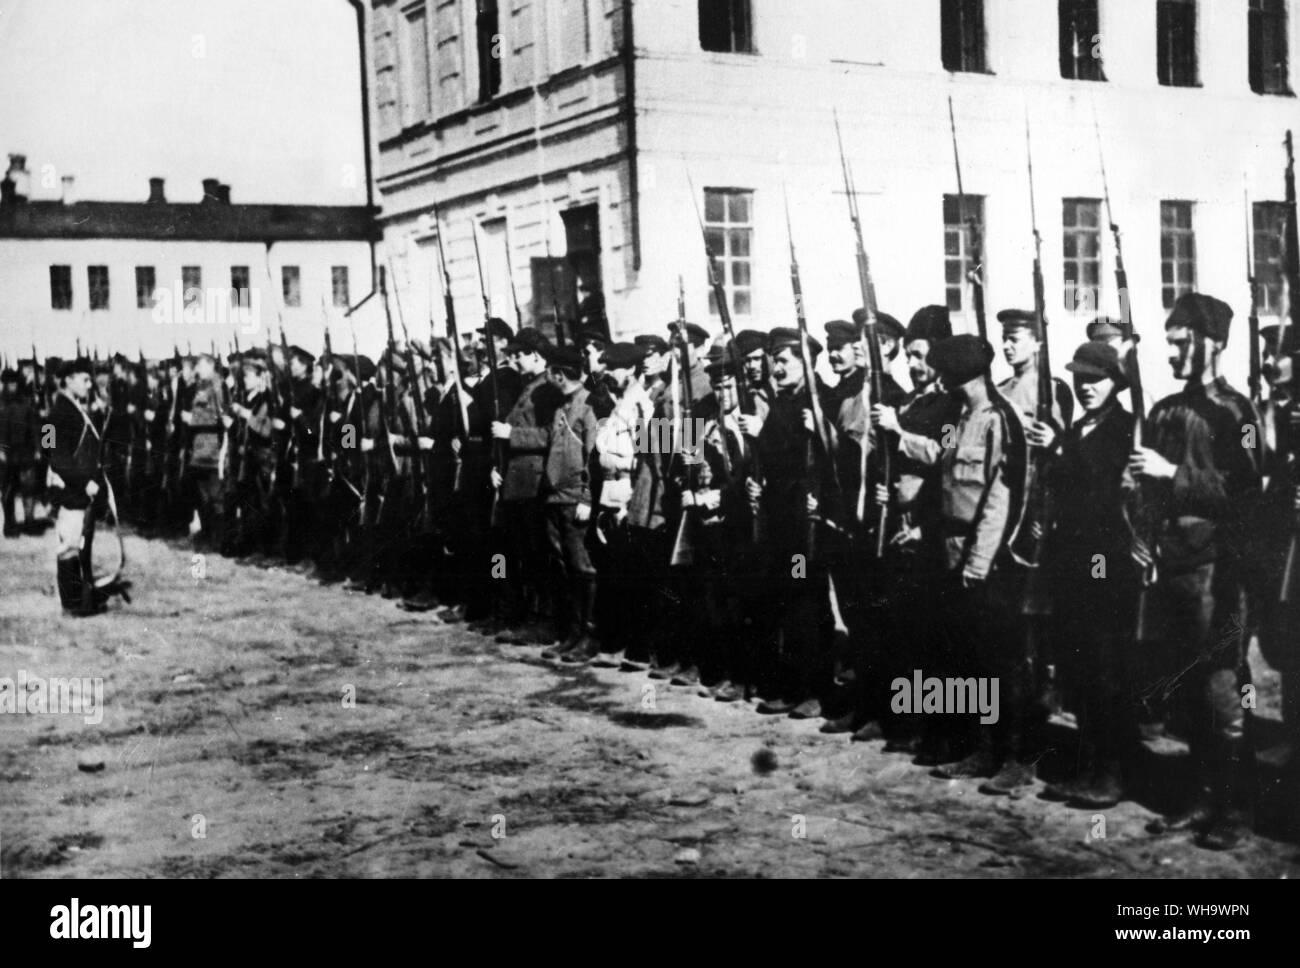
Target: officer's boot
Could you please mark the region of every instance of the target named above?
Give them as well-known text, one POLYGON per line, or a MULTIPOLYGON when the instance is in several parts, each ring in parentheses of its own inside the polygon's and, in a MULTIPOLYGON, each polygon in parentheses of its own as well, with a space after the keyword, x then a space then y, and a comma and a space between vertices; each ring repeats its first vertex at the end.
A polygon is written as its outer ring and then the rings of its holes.
POLYGON ((1193 740, 1191 747, 1191 761, 1195 788, 1189 805, 1180 811, 1154 820, 1147 825, 1147 831, 1154 834, 1192 830, 1199 831, 1206 827, 1215 818, 1213 776, 1213 767, 1202 740, 1193 740))
POLYGON ((1221 741, 1216 750, 1214 766, 1215 817, 1197 840, 1198 845, 1210 850, 1232 850, 1251 833, 1253 825, 1253 786, 1254 772, 1251 761, 1252 754, 1244 738, 1221 741))
POLYGON ((989 780, 979 787, 980 792, 991 795, 1021 796, 1032 787, 1037 777, 1035 766, 1027 755, 1026 737, 1029 713, 1018 703, 1011 708, 1004 739, 1003 760, 998 772, 989 780))

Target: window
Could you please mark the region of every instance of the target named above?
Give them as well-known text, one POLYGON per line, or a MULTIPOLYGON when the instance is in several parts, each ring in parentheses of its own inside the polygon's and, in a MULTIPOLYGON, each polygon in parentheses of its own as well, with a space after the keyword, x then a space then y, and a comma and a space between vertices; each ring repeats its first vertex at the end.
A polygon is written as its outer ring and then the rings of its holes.
POLYGON ((1249 53, 1249 78, 1251 89, 1259 94, 1289 94, 1288 77, 1287 13, 1285 0, 1250 0, 1248 19, 1249 53))
POLYGON ((501 88, 501 59, 502 39, 499 32, 499 23, 498 0, 477 0, 477 19, 476 23, 479 72, 479 101, 486 101, 498 94, 501 88))
POLYGON ((1196 0, 1157 0, 1157 62, 1159 83, 1168 86, 1194 86, 1198 85, 1196 45, 1196 0))
POLYGON ((250 268, 246 266, 231 266, 231 288, 230 301, 232 307, 250 306, 250 268))
POLYGON ((701 47, 705 51, 725 53, 755 53, 753 41, 751 0, 699 0, 698 6, 699 20, 699 36, 701 47))
POLYGON ((282 266, 282 290, 283 302, 286 307, 301 307, 301 299, 300 269, 296 266, 282 266))
POLYGON ((1253 239, 1253 268, 1257 290, 1257 311, 1260 316, 1281 316, 1283 311, 1285 235, 1288 215, 1286 203, 1281 202, 1257 202, 1252 205, 1253 239))
POLYGON ((432 116, 432 99, 427 21, 425 8, 421 6, 405 13, 403 28, 404 90, 407 94, 403 104, 403 126, 414 125, 432 116))
POLYGON ((1059 0, 1058 7, 1060 42, 1060 65, 1062 77, 1069 79, 1099 81, 1105 81, 1100 55, 1100 27, 1098 7, 1098 0, 1059 0))
POLYGON ((985 32, 983 0, 941 0, 941 30, 942 60, 945 70, 967 72, 987 72, 985 53, 985 32))
POLYGON ((961 196, 945 194, 943 200, 943 209, 945 228, 945 271, 946 303, 950 312, 960 313, 973 312, 973 307, 967 304, 968 280, 970 273, 976 268, 971 236, 972 220, 978 233, 982 239, 984 228, 984 197, 965 195, 965 212, 961 211, 961 196))
POLYGON ((1071 312, 1094 313, 1100 305, 1101 249, 1101 201, 1096 199, 1068 198, 1063 200, 1063 255, 1064 307, 1071 312))
POLYGON ((156 278, 154 266, 136 266, 135 272, 136 304, 138 308, 145 309, 152 308, 154 304, 153 295, 156 288, 156 278))
POLYGON ((201 268, 197 266, 182 266, 182 277, 183 299, 185 307, 195 306, 202 303, 202 277, 201 268))
POLYGON ((71 267, 67 265, 50 265, 50 272, 51 308, 57 310, 70 310, 72 306, 72 282, 71 267))
MULTIPOLYGON (((752 218, 753 192, 733 189, 705 189, 705 217, 707 242, 734 314, 745 316, 752 314, 751 250, 753 233, 752 218)), ((718 315, 716 297, 710 287, 710 314, 718 315)))
POLYGON ((331 270, 331 278, 333 305, 337 307, 346 308, 350 307, 349 278, 348 266, 334 266, 331 270))
POLYGON ((109 306, 109 274, 107 266, 97 266, 93 265, 87 267, 87 274, 89 298, 89 306, 91 310, 107 310, 109 306))
POLYGON ((1193 226, 1193 203, 1185 201, 1162 201, 1161 206, 1161 251, 1163 304, 1165 309, 1171 309, 1179 296, 1196 291, 1196 277, 1195 241, 1193 226))

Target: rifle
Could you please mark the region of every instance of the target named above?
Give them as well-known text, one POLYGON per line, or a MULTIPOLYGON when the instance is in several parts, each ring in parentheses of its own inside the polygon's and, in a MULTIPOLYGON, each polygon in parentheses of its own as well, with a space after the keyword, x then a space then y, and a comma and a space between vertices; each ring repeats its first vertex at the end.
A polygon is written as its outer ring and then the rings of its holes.
POLYGON ((35 342, 33 340, 32 347, 33 369, 33 380, 39 413, 43 414, 47 413, 49 405, 46 382, 38 371, 41 366, 35 342))
MULTIPOLYGON (((685 468, 685 488, 693 493, 698 487, 698 466, 695 462, 687 460, 682 444, 686 425, 693 419, 694 403, 691 376, 689 342, 686 331, 684 281, 679 275, 678 318, 672 329, 673 349, 677 352, 676 367, 681 383, 681 407, 676 409, 679 423, 674 452, 682 455, 685 468)), ((676 568, 694 565, 693 531, 695 519, 691 507, 683 507, 670 563, 676 568)), ((722 445, 722 452, 726 461, 727 447, 724 435, 722 445)))
POLYGON ((967 198, 964 190, 953 104, 951 94, 948 101, 953 148, 958 190, 959 218, 966 223, 968 230, 968 253, 972 266, 967 276, 971 289, 972 302, 975 310, 978 336, 983 339, 988 339, 983 272, 982 234, 979 223, 973 212, 968 209, 967 198))
MULTIPOLYGON (((464 375, 461 368, 460 343, 450 277, 445 257, 442 230, 436 206, 433 211, 435 226, 435 241, 439 266, 443 279, 444 306, 447 322, 447 332, 452 344, 452 358, 455 371, 455 390, 460 420, 460 439, 462 444, 468 440, 469 431, 468 400, 466 395, 464 375)), ((459 492, 463 462, 459 450, 455 450, 455 465, 453 477, 453 492, 459 492)))
MULTIPOLYGON (((728 351, 735 370, 741 413, 752 417, 757 411, 754 393, 745 374, 744 365, 736 343, 736 335, 726 292, 717 269, 716 256, 712 249, 699 206, 698 197, 688 170, 686 176, 704 246, 709 285, 713 293, 724 332, 727 338, 728 351)), ((757 439, 750 436, 750 477, 757 482, 763 481, 757 439)), ((755 545, 763 542, 763 522, 757 506, 752 506, 751 539, 755 545)))
MULTIPOLYGON (((884 385, 884 364, 879 342, 876 297, 865 246, 853 177, 844 149, 837 112, 834 117, 847 203, 856 243, 856 261, 865 317, 862 336, 870 365, 870 399, 864 409, 869 414, 871 405, 883 405, 884 385)), ((871 429, 869 421, 862 442, 860 458, 860 484, 856 507, 857 520, 864 523, 868 482, 868 457, 871 429)), ((877 441, 879 480, 888 486, 892 484, 892 460, 889 446, 882 431, 877 431, 877 441)), ((890 504, 888 500, 878 505, 875 557, 883 559, 887 543, 890 504)), ((869 387, 864 383, 864 394, 869 387)))
MULTIPOLYGON (((1094 106, 1094 125, 1098 147, 1099 163, 1108 225, 1115 245, 1115 276, 1119 302, 1121 323, 1126 329, 1125 371, 1129 382, 1130 405, 1134 419, 1133 448, 1142 447, 1146 414, 1146 405, 1138 349, 1141 337, 1132 320, 1128 281, 1122 246, 1122 235, 1113 213, 1100 129, 1094 106)), ((1156 580, 1155 558, 1151 550, 1155 541, 1143 522, 1143 508, 1125 506, 1124 515, 1132 537, 1131 556, 1141 569, 1141 581, 1137 605, 1136 640, 1142 642, 1147 640, 1148 589, 1156 580)), ((1134 490, 1134 498, 1141 493, 1134 490)))
POLYGON ((509 227, 508 218, 505 222, 505 249, 507 273, 518 330, 523 330, 523 320, 513 273, 509 227))
MULTIPOLYGON (((805 386, 816 431, 814 439, 810 440, 806 471, 809 481, 814 480, 816 475, 815 444, 819 443, 837 494, 841 492, 835 460, 834 442, 822 408, 817 389, 816 374, 812 357, 799 268, 793 238, 787 195, 785 209, 791 262, 790 272, 797 324, 800 337, 800 351, 805 379, 805 386)), ((816 545, 815 539, 817 522, 815 518, 808 521, 807 549, 810 556, 816 545)))
MULTIPOLYGON (((402 423, 412 446, 412 476, 415 506, 425 510, 429 487, 426 478, 424 457, 418 447, 418 438, 426 436, 428 420, 424 408, 419 377, 401 302, 400 291, 394 291, 394 297, 403 334, 408 387, 412 397, 415 425, 411 426, 410 413, 405 407, 401 408, 402 423)), ((391 260, 388 267, 392 271, 391 260)))
MULTIPOLYGON (((487 354, 491 384, 492 421, 496 422, 501 420, 495 338, 491 325, 492 314, 491 301, 486 286, 478 236, 478 225, 474 222, 472 233, 480 290, 484 306, 485 320, 485 346, 487 354)), ((494 465, 499 472, 504 474, 505 466, 504 442, 493 437, 492 447, 494 465)), ((494 488, 491 520, 493 524, 497 524, 499 494, 499 490, 494 488)))
MULTIPOLYGON (((1285 175, 1287 216, 1284 271, 1287 280, 1289 297, 1289 326, 1300 332, 1300 214, 1298 210, 1293 135, 1288 129, 1285 141, 1287 164, 1285 175)), ((1300 364, 1300 352, 1292 352, 1292 398, 1289 419, 1278 420, 1278 435, 1285 440, 1285 453, 1289 455, 1293 478, 1293 507, 1300 507, 1300 482, 1296 468, 1300 461, 1300 438, 1289 429, 1300 416, 1300 394, 1294 393, 1300 364)), ((1297 541, 1300 536, 1300 510, 1292 520, 1292 532, 1289 542, 1278 601, 1283 606, 1292 605, 1300 596, 1300 590, 1295 587, 1297 574, 1300 564, 1297 560, 1297 541)), ((1288 318, 1283 317, 1279 324, 1277 354, 1283 353, 1287 346, 1288 318)))
POLYGON ((1262 372, 1260 347, 1259 288, 1254 266, 1252 213, 1249 197, 1248 189, 1243 189, 1245 222, 1246 265, 1250 310, 1248 319, 1249 335, 1249 368, 1248 387, 1251 400, 1258 410, 1262 401, 1262 372))
MULTIPOLYGON (((1026 142, 1032 230, 1035 252, 1033 262, 1034 311, 1040 343, 1037 362, 1037 389, 1036 420, 1053 425, 1054 382, 1051 375, 1045 306, 1045 288, 1042 265, 1042 237, 1037 225, 1032 159, 1032 147, 1028 115, 1026 113, 1026 142)), ((1028 479, 1028 494, 1024 512, 1009 546, 1013 559, 1030 568, 1037 568, 1041 561, 1045 534, 1050 515, 1050 497, 1046 484, 1046 466, 1048 455, 1045 448, 1034 448, 1038 452, 1031 455, 1028 479)))
POLYGON ((391 312, 388 299, 387 276, 387 266, 379 266, 379 286, 383 302, 387 328, 387 361, 382 370, 384 376, 382 390, 380 397, 381 415, 384 425, 388 453, 395 473, 400 467, 392 440, 392 423, 396 418, 398 407, 396 391, 394 365, 397 357, 391 312))

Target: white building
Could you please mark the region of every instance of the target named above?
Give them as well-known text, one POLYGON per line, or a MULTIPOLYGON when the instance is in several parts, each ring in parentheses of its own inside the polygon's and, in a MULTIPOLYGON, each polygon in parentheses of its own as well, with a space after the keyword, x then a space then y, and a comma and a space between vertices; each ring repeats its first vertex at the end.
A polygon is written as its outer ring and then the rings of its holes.
MULTIPOLYGON (((203 201, 192 204, 168 202, 162 178, 151 179, 148 200, 137 202, 89 202, 76 199, 74 179, 65 176, 61 200, 33 200, 24 157, 11 154, 0 206, 0 348, 11 357, 29 355, 34 344, 41 355, 71 356, 79 340, 84 352, 169 355, 174 351, 244 348, 278 339, 282 326, 288 341, 319 352, 328 324, 337 349, 351 351, 351 326, 343 314, 370 292, 373 221, 366 207, 232 203, 230 188, 214 179, 205 180, 203 201)), ((376 299, 354 317, 364 352, 380 349, 384 335, 383 311, 376 299)))
POLYGON ((1258 207, 1257 270, 1266 288, 1265 316, 1276 315, 1285 296, 1278 269, 1285 130, 1300 125, 1287 53, 1300 43, 1300 18, 1288 0, 565 0, 371 0, 369 54, 378 198, 385 243, 407 302, 442 320, 430 246, 438 206, 462 330, 483 317, 470 233, 477 223, 495 313, 549 326, 552 279, 570 289, 573 263, 602 291, 615 336, 660 330, 675 313, 677 276, 684 276, 690 315, 715 329, 694 205, 699 204, 721 242, 738 326, 769 327, 793 322, 783 198, 788 191, 810 322, 815 328, 861 304, 832 118, 837 111, 855 176, 881 308, 905 320, 923 304, 949 300, 961 326, 973 327, 957 253, 964 231, 951 224, 957 187, 949 122, 951 96, 960 142, 964 187, 984 213, 989 310, 1032 304, 1026 116, 1032 129, 1036 196, 1056 365, 1067 359, 1093 312, 1078 309, 1067 279, 1098 286, 1100 309, 1115 316, 1114 249, 1103 211, 1095 112, 1130 279, 1133 320, 1149 336, 1142 350, 1153 392, 1169 389, 1160 334, 1167 304, 1191 287, 1226 298, 1237 310, 1228 371, 1244 383, 1247 290, 1246 195, 1258 207))

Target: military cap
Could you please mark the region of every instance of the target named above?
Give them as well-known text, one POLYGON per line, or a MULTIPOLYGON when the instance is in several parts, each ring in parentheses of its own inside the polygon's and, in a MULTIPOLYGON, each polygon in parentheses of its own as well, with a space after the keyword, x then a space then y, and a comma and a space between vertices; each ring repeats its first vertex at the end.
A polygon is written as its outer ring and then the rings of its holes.
POLYGON ((946 306, 930 305, 921 308, 912 317, 906 329, 904 337, 906 341, 925 340, 932 343, 953 336, 949 310, 946 306))
POLYGON ((21 370, 21 368, 30 366, 34 368, 40 364, 34 359, 19 359, 16 364, 21 370))
POLYGON ((247 354, 240 364, 245 371, 251 371, 260 374, 266 372, 268 368, 266 360, 261 355, 247 354))
POLYGON ((574 371, 582 371, 582 354, 575 346, 556 346, 552 345, 546 351, 544 355, 549 366, 574 371))
POLYGON ((712 379, 721 376, 735 376, 737 371, 732 353, 726 348, 716 344, 710 351, 706 360, 705 370, 712 379))
MULTIPOLYGON (((694 346, 701 346, 711 338, 710 333, 703 327, 695 323, 689 322, 685 322, 684 327, 687 340, 694 346)), ((679 324, 675 321, 669 324, 670 331, 679 324)))
MULTIPOLYGON (((778 327, 773 329, 769 335, 768 350, 773 356, 782 349, 789 346, 800 347, 800 333, 798 329, 790 327, 778 327)), ((808 340, 811 353, 814 358, 822 352, 822 344, 809 334, 808 340)))
POLYGON ((492 317, 487 320, 484 326, 478 329, 477 332, 486 335, 490 328, 493 335, 498 338, 503 338, 508 340, 514 338, 514 331, 504 320, 497 317, 492 317))
POLYGON ((1106 341, 1114 339, 1127 339, 1131 337, 1132 326, 1108 316, 1097 316, 1086 327, 1087 338, 1092 341, 1106 341))
POLYGON ((1089 340, 1078 347, 1071 362, 1067 363, 1065 367, 1068 371, 1085 376, 1108 377, 1123 385, 1127 385, 1127 378, 1122 360, 1116 348, 1109 343, 1096 340, 1089 340))
MULTIPOLYGON (((875 317, 879 330, 885 337, 901 340, 905 329, 896 318, 889 314, 877 310, 875 317)), ((853 312, 853 322, 858 326, 865 326, 867 319, 867 313, 865 309, 858 309, 853 312)))
POLYGON ((633 341, 635 345, 642 347, 646 350, 647 354, 653 353, 660 354, 668 352, 670 348, 668 342, 658 335, 650 334, 644 334, 635 337, 633 341))
POLYGON ((769 344, 769 336, 757 330, 745 329, 737 333, 735 339, 736 348, 741 357, 747 357, 759 351, 766 352, 769 344))
POLYGON ((60 377, 65 378, 78 373, 84 373, 89 375, 93 375, 93 364, 89 359, 82 357, 64 363, 60 371, 60 377))
POLYGON ((858 326, 844 320, 833 320, 824 325, 827 348, 834 349, 858 341, 861 337, 861 332, 858 326))
POLYGON ((1036 312, 1031 310, 1007 309, 998 313, 996 317, 1006 331, 1018 328, 1027 328, 1036 336, 1041 338, 1041 333, 1036 312))
MULTIPOLYGON (((356 358, 356 363, 359 370, 359 380, 363 383, 374 378, 377 372, 377 367, 374 361, 365 355, 358 355, 356 358)), ((346 358, 349 365, 353 362, 351 358, 346 358)))
POLYGON ((21 377, 17 371, 11 368, 5 368, 1 374, 0 372, 0 382, 7 383, 13 382, 15 383, 20 381, 21 377))
POLYGON ((948 388, 952 389, 989 372, 994 356, 994 350, 988 342, 976 335, 962 334, 939 341, 930 349, 927 360, 929 366, 939 374, 948 388))
POLYGON ((597 329, 586 329, 577 333, 575 337, 575 342, 580 346, 589 343, 594 343, 604 346, 609 345, 609 339, 603 332, 597 329))
POLYGON ((605 365, 612 369, 622 369, 634 367, 642 362, 645 358, 645 350, 633 343, 622 342, 612 344, 606 347, 602 355, 602 359, 605 365))
POLYGON ((1277 345, 1281 326, 1277 324, 1270 324, 1261 327, 1260 334, 1266 347, 1274 354, 1294 352, 1297 342, 1296 327, 1289 324, 1286 328, 1286 334, 1285 345, 1279 349, 1277 345))
POLYGON ((1165 323, 1166 330, 1177 327, 1185 327, 1217 342, 1227 342, 1233 311, 1227 304, 1213 297, 1198 293, 1188 293, 1179 297, 1165 323))
POLYGON ((315 356, 298 345, 294 345, 289 347, 288 355, 298 359, 307 366, 312 366, 315 362, 315 356))

